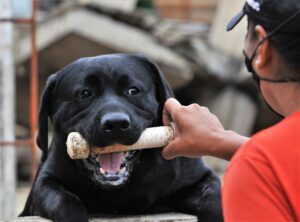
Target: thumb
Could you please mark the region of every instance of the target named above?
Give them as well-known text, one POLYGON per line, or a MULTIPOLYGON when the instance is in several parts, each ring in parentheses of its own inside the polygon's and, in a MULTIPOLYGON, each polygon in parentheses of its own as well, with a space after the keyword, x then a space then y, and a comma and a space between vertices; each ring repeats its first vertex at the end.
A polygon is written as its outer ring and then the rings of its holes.
POLYGON ((162 117, 164 125, 170 125, 170 122, 174 121, 173 114, 175 109, 181 106, 180 102, 174 98, 169 98, 165 103, 163 111, 163 115, 162 117))

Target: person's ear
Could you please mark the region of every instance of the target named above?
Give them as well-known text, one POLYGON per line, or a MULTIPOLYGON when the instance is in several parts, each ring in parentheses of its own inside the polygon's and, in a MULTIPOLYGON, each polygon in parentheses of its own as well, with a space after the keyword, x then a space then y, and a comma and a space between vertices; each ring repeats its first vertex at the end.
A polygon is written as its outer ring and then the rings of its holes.
POLYGON ((258 47, 255 60, 253 65, 254 65, 255 70, 260 70, 265 68, 269 65, 271 64, 273 50, 271 48, 269 39, 264 40, 267 36, 268 34, 264 28, 262 26, 258 25, 255 27, 255 31, 258 37, 258 42, 264 41, 263 42, 263 43, 258 47))

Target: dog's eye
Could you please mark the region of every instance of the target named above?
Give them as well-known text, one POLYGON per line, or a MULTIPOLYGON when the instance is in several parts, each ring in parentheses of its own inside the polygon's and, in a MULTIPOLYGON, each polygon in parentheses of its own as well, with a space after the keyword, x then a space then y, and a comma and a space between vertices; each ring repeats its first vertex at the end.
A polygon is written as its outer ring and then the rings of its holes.
POLYGON ((141 91, 136 87, 132 87, 128 90, 128 94, 131 95, 135 95, 139 93, 141 91))
POLYGON ((91 91, 88 90, 88 89, 84 89, 80 91, 78 95, 78 97, 82 99, 90 97, 92 95, 91 91))

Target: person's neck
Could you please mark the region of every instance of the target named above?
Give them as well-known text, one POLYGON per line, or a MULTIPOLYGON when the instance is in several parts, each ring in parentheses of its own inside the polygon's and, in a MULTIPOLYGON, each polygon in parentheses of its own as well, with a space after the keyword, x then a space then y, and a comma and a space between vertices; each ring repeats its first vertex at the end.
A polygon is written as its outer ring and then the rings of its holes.
POLYGON ((287 84, 282 84, 281 90, 280 90, 277 92, 281 94, 281 101, 279 101, 281 104, 281 108, 282 106, 281 112, 284 116, 288 116, 296 111, 300 109, 300 83, 289 83, 287 84))

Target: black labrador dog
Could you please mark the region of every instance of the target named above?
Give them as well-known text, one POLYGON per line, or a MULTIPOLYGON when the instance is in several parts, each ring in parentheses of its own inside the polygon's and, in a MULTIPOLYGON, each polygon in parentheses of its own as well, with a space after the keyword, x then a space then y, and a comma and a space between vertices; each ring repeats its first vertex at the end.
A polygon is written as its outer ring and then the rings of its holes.
POLYGON ((117 143, 129 145, 135 143, 145 128, 162 125, 162 110, 166 99, 173 96, 171 89, 156 65, 144 56, 137 55, 113 54, 79 59, 49 77, 42 98, 39 115, 39 129, 37 142, 42 151, 42 161, 24 209, 20 216, 36 215, 49 218, 55 221, 86 222, 89 215, 104 214, 147 214, 167 212, 180 212, 197 215, 200 221, 222 221, 220 197, 220 182, 217 176, 199 159, 177 158, 168 162, 162 158, 161 149, 151 149, 100 155, 81 160, 72 160, 68 155, 66 149, 66 140, 69 132, 78 132, 87 140, 90 145, 101 147, 117 143), (48 116, 52 122, 54 134, 48 150, 48 116))

